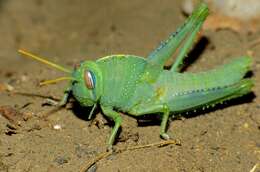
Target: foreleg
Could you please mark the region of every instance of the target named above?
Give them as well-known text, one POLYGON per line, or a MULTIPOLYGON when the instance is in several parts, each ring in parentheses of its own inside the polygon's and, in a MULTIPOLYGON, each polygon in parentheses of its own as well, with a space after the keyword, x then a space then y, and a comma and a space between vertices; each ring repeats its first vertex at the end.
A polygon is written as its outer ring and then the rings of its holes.
POLYGON ((121 126, 122 120, 122 119, 119 113, 115 111, 114 111, 112 107, 102 106, 101 105, 102 112, 103 110, 104 115, 110 118, 114 121, 115 124, 113 128, 110 136, 108 142, 108 148, 111 149, 113 144, 115 140, 115 138, 118 132, 119 127, 121 126))
POLYGON ((72 88, 71 84, 64 90, 64 94, 62 98, 58 104, 58 106, 65 106, 67 104, 69 97, 69 96, 71 92, 72 88))

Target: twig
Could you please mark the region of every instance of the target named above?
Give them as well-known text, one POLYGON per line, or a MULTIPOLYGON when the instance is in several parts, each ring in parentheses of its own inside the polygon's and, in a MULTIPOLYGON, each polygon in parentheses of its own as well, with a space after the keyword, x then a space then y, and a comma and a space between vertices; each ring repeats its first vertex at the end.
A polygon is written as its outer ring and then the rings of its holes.
POLYGON ((106 158, 111 155, 115 153, 116 154, 122 153, 126 151, 130 151, 134 150, 147 148, 152 147, 156 147, 154 146, 161 147, 173 144, 176 145, 181 145, 180 141, 178 140, 165 140, 167 141, 163 141, 155 143, 154 143, 143 145, 134 146, 123 148, 116 149, 113 153, 113 151, 104 152, 99 154, 95 157, 86 163, 86 165, 81 168, 80 171, 81 172, 85 172, 93 165, 99 161, 106 158))
POLYGON ((254 171, 258 168, 259 164, 258 162, 257 165, 256 163, 250 171, 251 172, 256 172, 254 171))
POLYGON ((104 152, 99 154, 94 158, 90 160, 90 161, 86 163, 86 165, 81 168, 80 171, 81 172, 85 172, 93 165, 99 161, 111 155, 112 155, 113 152, 111 151, 107 151, 109 152, 104 152))
POLYGON ((258 39, 251 41, 253 42, 249 42, 248 48, 253 48, 258 45, 260 44, 260 38, 256 38, 258 39))

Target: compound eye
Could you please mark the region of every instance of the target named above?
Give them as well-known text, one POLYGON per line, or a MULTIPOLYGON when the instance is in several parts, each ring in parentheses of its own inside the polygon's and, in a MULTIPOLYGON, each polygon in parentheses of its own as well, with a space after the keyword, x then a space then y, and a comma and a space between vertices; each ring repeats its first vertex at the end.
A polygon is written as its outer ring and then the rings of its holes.
POLYGON ((85 84, 88 89, 94 89, 95 85, 95 77, 93 73, 91 71, 87 70, 86 69, 84 76, 85 84))

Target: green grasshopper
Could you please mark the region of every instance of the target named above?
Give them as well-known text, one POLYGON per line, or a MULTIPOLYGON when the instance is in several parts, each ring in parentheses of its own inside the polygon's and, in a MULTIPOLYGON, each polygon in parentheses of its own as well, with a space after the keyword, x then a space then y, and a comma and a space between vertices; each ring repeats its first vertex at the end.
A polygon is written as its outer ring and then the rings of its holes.
POLYGON ((196 36, 200 29, 208 14, 208 8, 205 3, 201 3, 183 25, 164 42, 161 43, 147 58, 131 55, 112 55, 101 58, 95 61, 84 61, 70 70, 61 66, 34 55, 23 50, 19 50, 19 52, 30 57, 70 74, 71 76, 46 81, 41 84, 47 84, 56 82, 62 80, 70 80, 69 85, 65 92, 64 96, 60 103, 61 106, 66 104, 68 98, 71 93, 79 103, 83 106, 93 107, 89 115, 90 119, 97 104, 101 107, 103 114, 114 121, 114 126, 107 145, 111 148, 121 125, 122 119, 119 112, 127 113, 132 116, 141 116, 147 114, 156 114, 160 113, 162 116, 160 128, 160 136, 164 139, 170 139, 166 131, 169 115, 174 115, 214 105, 221 102, 241 96, 250 92, 254 82, 250 79, 243 79, 244 75, 250 70, 252 59, 247 56, 236 58, 229 63, 206 72, 194 73, 180 73, 183 66, 183 62, 188 51, 192 48, 192 44, 195 40, 196 36), (164 70, 164 63, 174 54, 176 54, 176 61, 169 70, 164 70))

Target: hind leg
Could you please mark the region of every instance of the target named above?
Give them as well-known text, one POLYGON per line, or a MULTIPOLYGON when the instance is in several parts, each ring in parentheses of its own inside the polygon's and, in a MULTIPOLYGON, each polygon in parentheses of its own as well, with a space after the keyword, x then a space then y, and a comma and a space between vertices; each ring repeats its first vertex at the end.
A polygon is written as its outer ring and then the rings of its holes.
POLYGON ((166 140, 170 139, 169 135, 166 132, 167 125, 169 117, 169 110, 168 106, 161 104, 163 105, 158 104, 160 105, 153 105, 145 107, 142 106, 142 107, 137 106, 133 108, 130 112, 133 116, 141 116, 147 114, 158 113, 162 113, 162 119, 160 127, 160 134, 161 138, 162 138, 166 140))

